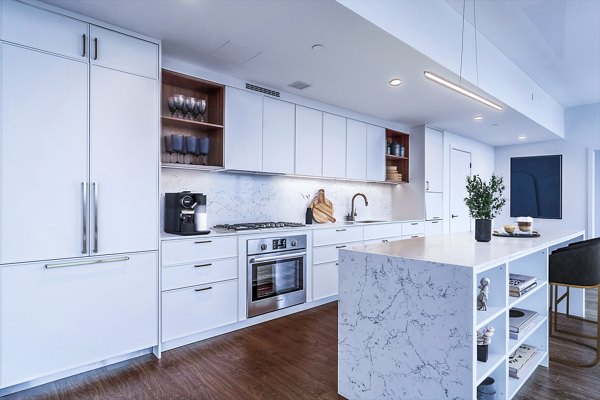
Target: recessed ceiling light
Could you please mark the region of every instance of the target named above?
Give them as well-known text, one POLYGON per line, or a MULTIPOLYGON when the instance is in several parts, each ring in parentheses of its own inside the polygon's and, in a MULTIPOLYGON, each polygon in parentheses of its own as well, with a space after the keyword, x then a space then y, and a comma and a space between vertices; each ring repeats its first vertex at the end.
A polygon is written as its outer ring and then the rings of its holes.
POLYGON ((403 81, 397 78, 395 78, 389 81, 390 85, 395 86, 399 86, 402 82, 403 81))
POLYGON ((483 116, 479 115, 477 115, 472 118, 477 121, 484 119, 483 118, 483 116))
POLYGON ((518 140, 523 141, 527 139, 527 136, 523 135, 522 135, 518 137, 518 140))
POLYGON ((312 50, 319 51, 324 49, 324 45, 320 44, 315 44, 312 46, 312 50))

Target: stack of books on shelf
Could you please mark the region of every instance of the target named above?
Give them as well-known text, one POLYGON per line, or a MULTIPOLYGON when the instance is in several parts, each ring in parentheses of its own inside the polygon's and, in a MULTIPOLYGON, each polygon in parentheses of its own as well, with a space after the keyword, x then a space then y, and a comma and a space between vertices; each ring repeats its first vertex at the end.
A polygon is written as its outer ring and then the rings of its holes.
POLYGON ((523 309, 516 308, 512 308, 509 312, 509 316, 510 338, 517 340, 522 337, 530 331, 534 327, 535 323, 535 318, 534 318, 537 314, 537 312, 523 309))
POLYGON ((513 378, 520 379, 526 367, 531 361, 537 349, 534 347, 526 344, 522 344, 514 353, 510 355, 508 360, 509 366, 509 376, 513 378))
POLYGON ((537 286, 537 278, 531 276, 509 273, 509 282, 510 296, 515 297, 519 297, 523 295, 531 290, 537 286))

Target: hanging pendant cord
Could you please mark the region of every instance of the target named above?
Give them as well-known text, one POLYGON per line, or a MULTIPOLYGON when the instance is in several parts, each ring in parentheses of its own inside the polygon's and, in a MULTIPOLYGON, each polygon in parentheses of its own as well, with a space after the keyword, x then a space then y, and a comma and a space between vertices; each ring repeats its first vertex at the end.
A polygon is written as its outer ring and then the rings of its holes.
POLYGON ((460 69, 460 75, 459 73, 460 80, 460 84, 462 84, 462 70, 463 62, 464 42, 464 36, 465 16, 465 10, 466 0, 463 0, 463 10, 462 14, 463 18, 462 22, 461 43, 461 48, 460 69))
POLYGON ((475 0, 473 0, 473 6, 474 14, 473 12, 474 22, 474 27, 475 47, 475 54, 476 58, 475 60, 476 66, 476 70, 477 86, 479 89, 479 84, 478 63, 478 56, 477 35, 477 30, 475 0))

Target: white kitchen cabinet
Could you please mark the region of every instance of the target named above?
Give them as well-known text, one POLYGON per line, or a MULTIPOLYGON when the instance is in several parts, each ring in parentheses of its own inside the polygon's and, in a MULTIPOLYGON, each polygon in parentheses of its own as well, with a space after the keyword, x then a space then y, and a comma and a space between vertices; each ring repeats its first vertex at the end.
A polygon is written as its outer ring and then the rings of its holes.
MULTIPOLYGON (((157 79, 158 75, 158 47, 156 44, 107 29, 92 25, 90 31, 90 57, 92 65, 96 65, 117 70, 147 77, 151 79, 157 79)), ((131 103, 130 109, 136 108, 136 103, 131 103)), ((121 94, 126 94, 125 87, 121 94)))
POLYGON ((346 227, 341 225, 334 228, 315 229, 313 232, 313 242, 314 246, 321 246, 344 243, 359 241, 363 240, 363 226, 346 227))
POLYGON ((296 105, 295 169, 296 175, 317 176, 323 176, 322 163, 323 155, 322 151, 323 137, 323 112, 318 110, 296 105))
POLYGON ((110 254, 158 249, 158 226, 157 222, 158 208, 158 146, 155 134, 158 130, 158 118, 156 106, 158 102, 158 87, 155 80, 92 65, 90 91, 90 169, 92 217, 91 225, 92 253, 110 254))
POLYGON ((163 266, 162 271, 162 290, 165 291, 179 288, 216 282, 238 278, 238 268, 237 257, 234 258, 230 258, 218 260, 208 260, 195 263, 175 266, 163 266))
POLYGON ((237 240, 237 236, 232 235, 221 237, 201 237, 190 239, 162 241, 162 265, 173 265, 193 263, 200 261, 223 258, 236 257, 238 253, 237 240))
POLYGON ((38 263, 1 266, 1 323, 2 350, 0 354, 0 386, 5 387, 79 367, 157 345, 158 341, 158 319, 157 254, 153 252, 116 256, 70 260, 65 266, 58 263, 38 263))
POLYGON ((264 96, 263 101, 263 126, 262 149, 263 158, 262 163, 262 171, 266 172, 292 174, 294 173, 295 147, 295 105, 293 104, 264 96))
POLYGON ((438 235, 443 234, 443 221, 441 220, 432 220, 430 221, 425 221, 425 227, 424 225, 425 230, 424 234, 425 236, 438 235))
POLYGON ((415 221, 411 222, 406 222, 402 223, 402 235, 405 236, 409 236, 423 234, 425 230, 424 225, 424 221, 415 221))
POLYGON ((425 206, 426 220, 438 220, 443 218, 443 193, 439 192, 425 192, 425 206))
POLYGON ((316 300, 330 296, 337 295, 338 293, 338 262, 336 261, 326 263, 313 265, 313 272, 312 276, 313 280, 312 284, 313 286, 313 300, 316 300))
POLYGON ((367 145, 367 127, 366 123, 349 119, 347 121, 346 161, 346 177, 350 179, 362 180, 366 180, 367 174, 367 153, 366 149, 367 145))
POLYGON ((323 176, 335 178, 346 178, 346 118, 334 114, 324 113, 323 116, 323 176))
MULTIPOLYGON (((55 13, 46 11, 20 2, 9 0, 4 0, 0 2, 1 12, 1 39, 5 41, 57 54, 87 62, 89 54, 89 25, 82 21, 55 13)), ((55 93, 65 93, 72 94, 67 89, 55 93)), ((25 93, 29 95, 34 92, 25 93)), ((46 106, 50 104, 43 102, 46 106)), ((66 99, 61 98, 61 102, 66 99)))
MULTIPOLYGON (((83 221, 87 216, 84 204, 84 182, 87 183, 88 113, 88 65, 65 58, 2 43, 0 48, 2 77, 0 107, 2 126, 1 130, 0 233, 0 262, 5 263, 60 258, 76 257, 88 252, 83 247, 84 229, 83 221)), ((3 2, 3 6, 13 3, 3 2)))
POLYGON ((367 124, 366 166, 366 179, 370 181, 377 181, 381 182, 385 181, 386 173, 385 150, 386 143, 385 132, 385 128, 373 125, 367 124))
POLYGON ((351 242, 347 243, 340 243, 332 245, 313 247, 313 264, 318 264, 330 262, 338 260, 339 250, 352 246, 359 245, 361 242, 351 242))
POLYGON ((385 238, 402 236, 402 223, 389 223, 385 224, 373 224, 364 226, 364 240, 380 239, 385 238))
POLYGON ((249 171, 262 171, 263 147, 262 137, 263 109, 263 101, 262 96, 248 91, 227 87, 225 99, 226 104, 225 115, 225 168, 234 170, 249 171))
POLYGON ((425 127, 425 190, 431 192, 443 192, 443 132, 433 129, 429 127, 425 127))

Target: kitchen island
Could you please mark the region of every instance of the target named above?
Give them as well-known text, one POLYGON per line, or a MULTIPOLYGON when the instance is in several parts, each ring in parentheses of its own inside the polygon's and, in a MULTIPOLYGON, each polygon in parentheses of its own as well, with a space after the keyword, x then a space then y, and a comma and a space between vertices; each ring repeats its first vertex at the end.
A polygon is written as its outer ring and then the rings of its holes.
POLYGON ((548 366, 548 254, 555 249, 584 238, 584 231, 547 231, 537 238, 511 238, 495 237, 488 243, 476 243, 471 232, 442 235, 357 247, 340 251, 338 337, 338 393, 349 399, 475 399, 477 386, 488 376, 494 377, 498 399, 511 399, 538 365, 548 366), (509 309, 516 307, 537 311, 534 327, 517 339, 510 339, 508 320, 509 309), (509 378, 508 356, 522 344, 527 344, 538 349, 532 359, 520 374, 520 379, 509 378), (537 279, 537 287, 520 297, 509 297, 508 273, 531 275, 537 279), (495 329, 486 363, 477 361, 476 332, 489 326, 495 329), (486 311, 477 311, 478 284, 484 276, 491 281, 486 311))

